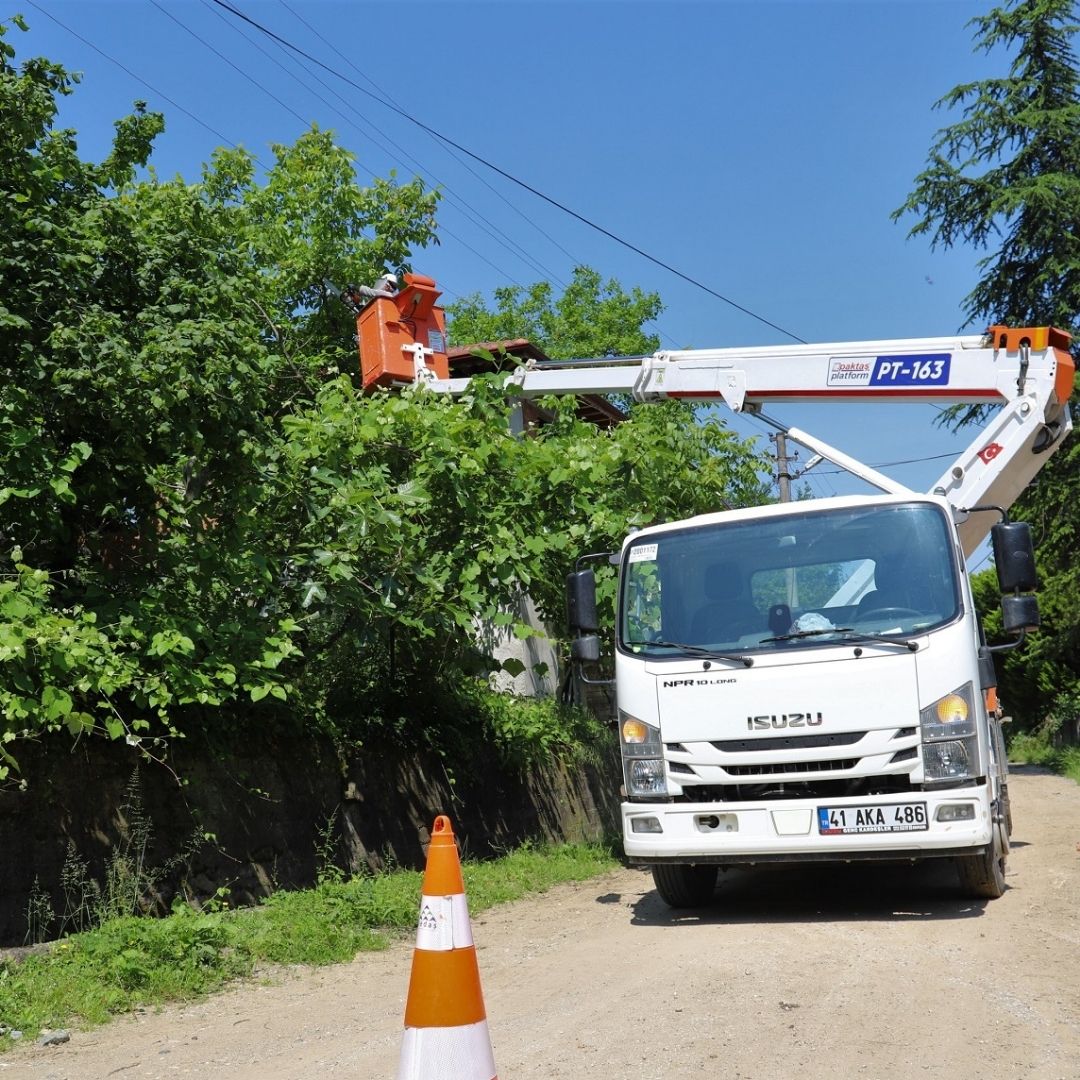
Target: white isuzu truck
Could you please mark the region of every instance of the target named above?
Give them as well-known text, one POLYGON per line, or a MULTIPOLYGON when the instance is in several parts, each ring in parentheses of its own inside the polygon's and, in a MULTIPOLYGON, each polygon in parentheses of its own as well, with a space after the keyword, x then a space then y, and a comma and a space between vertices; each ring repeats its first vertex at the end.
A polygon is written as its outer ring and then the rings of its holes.
MULTIPOLYGON (((986 335, 755 348, 662 352, 650 357, 527 365, 508 378, 508 390, 524 398, 555 394, 626 394, 644 402, 670 397, 723 402, 733 410, 755 412, 796 442, 866 481, 878 494, 780 503, 656 525, 628 536, 616 557, 619 577, 613 652, 623 776, 622 831, 628 859, 651 867, 658 891, 671 906, 701 905, 713 896, 718 868, 774 862, 955 859, 963 889, 989 899, 1002 893, 1011 819, 992 652, 1019 644, 1038 623, 1034 558, 1028 526, 1008 521, 1007 510, 1072 428, 1068 407, 1075 373, 1067 334, 1054 329, 994 327, 986 335), (805 432, 774 423, 761 410, 772 402, 875 401, 989 406, 987 424, 927 493, 918 493, 805 432), (992 535, 1008 644, 988 644, 973 604, 966 560, 992 535)), ((438 392, 461 393, 469 380, 447 378, 441 338, 425 341, 404 318, 386 348, 398 370, 438 392)), ((574 658, 584 679, 601 653, 591 555, 566 582, 574 658)))
MULTIPOLYGON (((769 400, 862 399, 981 402, 999 405, 987 426, 926 495, 913 492, 803 433, 788 428, 786 435, 871 483, 881 494, 813 500, 728 511, 647 528, 627 538, 620 554, 614 665, 624 782, 621 812, 625 850, 632 863, 650 865, 659 894, 672 906, 701 905, 713 895, 718 868, 771 862, 954 859, 963 889, 974 897, 995 898, 1002 893, 1011 819, 992 654, 975 611, 965 560, 991 532, 1003 599, 1004 627, 1018 642, 1038 624, 1033 551, 1027 525, 1007 522, 1007 509, 1068 432, 1073 369, 1066 336, 1047 329, 1011 331, 998 327, 987 338, 889 341, 710 354, 702 363, 738 389, 731 403, 739 409, 769 400)), ((599 656, 593 571, 581 568, 568 581, 568 607, 576 630, 575 657, 586 662, 599 656)), ((691 382, 695 361, 687 357, 680 381, 691 382)))

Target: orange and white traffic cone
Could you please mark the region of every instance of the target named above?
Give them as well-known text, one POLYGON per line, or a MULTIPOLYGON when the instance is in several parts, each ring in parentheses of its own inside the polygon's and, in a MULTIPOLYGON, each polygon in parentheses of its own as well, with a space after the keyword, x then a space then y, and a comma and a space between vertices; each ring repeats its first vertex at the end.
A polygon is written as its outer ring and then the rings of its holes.
POLYGON ((419 919, 405 1015, 405 1031, 397 1080, 497 1080, 460 864, 451 822, 441 814, 434 821, 423 882, 419 919))

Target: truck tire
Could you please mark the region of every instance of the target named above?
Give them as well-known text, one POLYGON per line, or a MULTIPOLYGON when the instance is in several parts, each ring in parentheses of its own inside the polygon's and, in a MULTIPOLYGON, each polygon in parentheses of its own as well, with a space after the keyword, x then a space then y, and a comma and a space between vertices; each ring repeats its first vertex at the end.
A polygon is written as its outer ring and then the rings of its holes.
POLYGON ((958 857, 956 862, 961 888, 966 896, 976 899, 997 899, 1005 892, 1005 856, 1001 849, 996 829, 993 843, 977 854, 958 857))
POLYGON ((685 864, 657 864, 652 867, 652 875, 657 892, 670 907, 679 908, 704 906, 712 900, 715 890, 718 870, 716 866, 685 864))

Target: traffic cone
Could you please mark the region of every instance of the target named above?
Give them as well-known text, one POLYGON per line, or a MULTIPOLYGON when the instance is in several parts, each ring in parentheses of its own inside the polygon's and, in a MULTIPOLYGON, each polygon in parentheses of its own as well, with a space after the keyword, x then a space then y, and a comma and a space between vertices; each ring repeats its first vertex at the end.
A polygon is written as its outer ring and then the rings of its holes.
POLYGON ((457 847, 449 818, 440 814, 434 821, 423 883, 418 926, 405 1015, 405 1030, 397 1080, 497 1080, 457 847))

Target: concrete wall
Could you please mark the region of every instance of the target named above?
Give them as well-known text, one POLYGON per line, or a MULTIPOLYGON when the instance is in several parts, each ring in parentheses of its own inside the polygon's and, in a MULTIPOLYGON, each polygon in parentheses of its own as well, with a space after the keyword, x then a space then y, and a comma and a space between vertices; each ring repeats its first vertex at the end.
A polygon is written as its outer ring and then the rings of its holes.
POLYGON ((515 677, 504 671, 497 673, 492 680, 492 686, 499 691, 508 692, 520 697, 554 697, 558 692, 560 679, 558 656, 549 635, 550 630, 540 617, 531 598, 521 593, 514 606, 513 613, 517 620, 540 631, 543 636, 519 639, 508 628, 490 628, 479 636, 496 661, 502 662, 511 658, 524 664, 524 670, 515 677))

